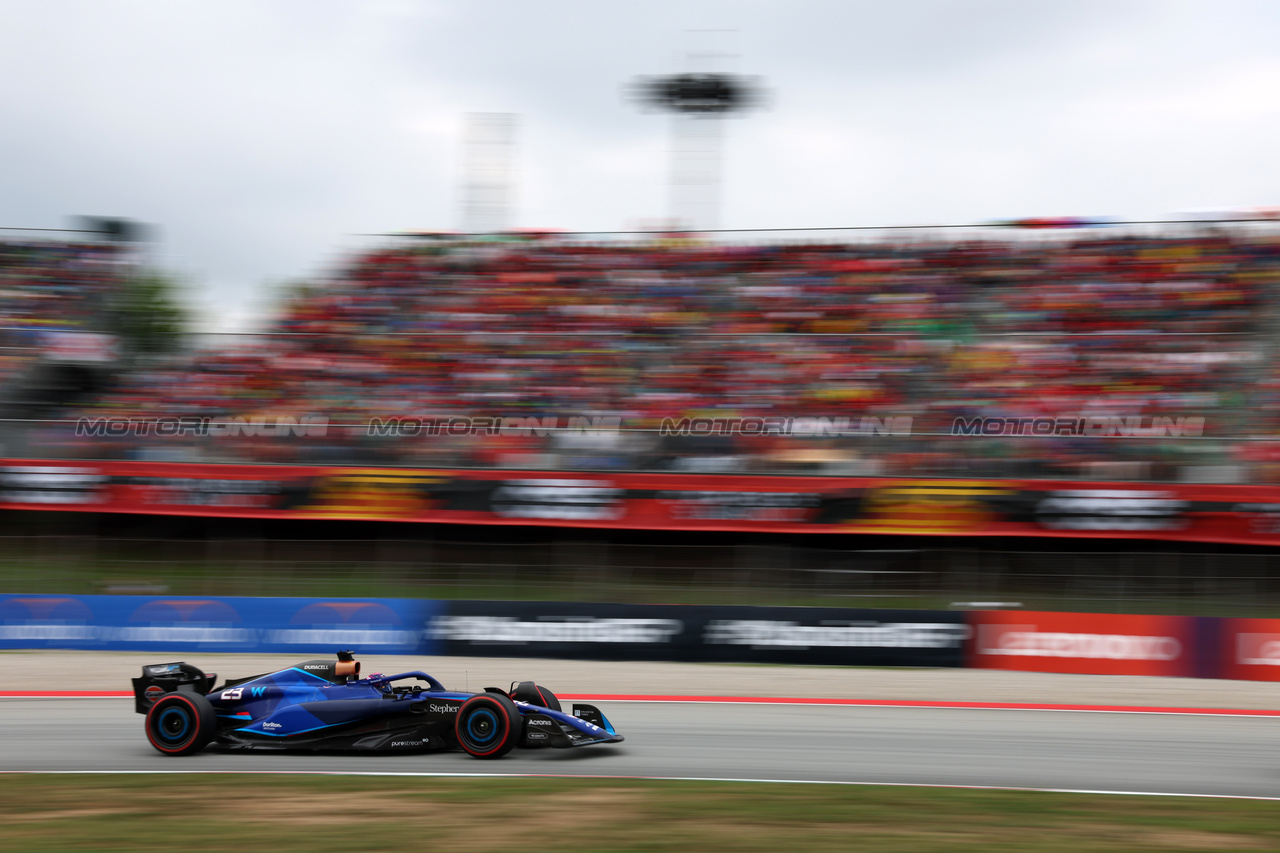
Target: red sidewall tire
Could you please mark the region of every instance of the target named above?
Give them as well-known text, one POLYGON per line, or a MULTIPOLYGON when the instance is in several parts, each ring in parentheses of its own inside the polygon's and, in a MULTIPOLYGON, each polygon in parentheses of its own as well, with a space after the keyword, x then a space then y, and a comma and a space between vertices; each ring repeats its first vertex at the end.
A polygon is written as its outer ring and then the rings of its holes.
POLYGON ((155 749, 163 754, 174 756, 192 754, 204 748, 215 737, 217 722, 216 713, 207 699, 202 694, 170 693, 157 700, 148 711, 145 721, 145 729, 148 740, 155 749))
POLYGON ((504 755, 516 746, 522 733, 522 718, 518 709, 508 696, 498 693, 487 693, 476 695, 465 701, 458 711, 455 721, 455 736, 460 746, 474 758, 496 758, 504 755))

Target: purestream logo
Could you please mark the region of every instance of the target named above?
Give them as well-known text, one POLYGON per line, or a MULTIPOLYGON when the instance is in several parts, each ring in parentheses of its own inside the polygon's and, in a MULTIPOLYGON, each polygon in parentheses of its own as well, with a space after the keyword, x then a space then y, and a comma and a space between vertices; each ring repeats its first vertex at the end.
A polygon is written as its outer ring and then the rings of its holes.
POLYGON ((1200 437, 1204 434, 1205 417, 1185 417, 1099 416, 1095 417, 982 417, 953 419, 951 435, 978 436, 1028 436, 1147 437, 1200 437))
POLYGON ((203 417, 120 418, 78 418, 75 428, 76 437, 116 438, 131 436, 270 437, 326 437, 329 419, 325 416, 305 416, 300 419, 286 416, 269 420, 264 417, 243 418, 238 416, 222 419, 203 417))

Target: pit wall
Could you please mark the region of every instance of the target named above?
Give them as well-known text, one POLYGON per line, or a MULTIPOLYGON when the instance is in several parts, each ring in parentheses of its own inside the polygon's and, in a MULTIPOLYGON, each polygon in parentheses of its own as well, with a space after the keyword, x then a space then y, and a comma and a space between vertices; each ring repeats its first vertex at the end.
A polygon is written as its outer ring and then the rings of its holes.
POLYGON ((915 667, 969 667, 1046 672, 1187 677, 1280 681, 1280 619, 1264 619, 1010 611, 951 611, 422 600, 418 599, 219 598, 144 596, 76 596, 0 595, 0 649, 58 649, 108 651, 149 651, 177 656, 209 653, 328 654, 347 647, 364 654, 483 655, 544 658, 915 667))

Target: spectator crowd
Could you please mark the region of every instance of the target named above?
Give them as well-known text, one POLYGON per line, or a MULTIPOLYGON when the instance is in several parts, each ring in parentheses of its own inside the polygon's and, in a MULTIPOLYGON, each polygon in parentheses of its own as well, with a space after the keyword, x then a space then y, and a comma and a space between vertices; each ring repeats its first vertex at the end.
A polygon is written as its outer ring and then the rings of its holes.
MULTIPOLYGON (((356 256, 325 281, 295 289, 264 331, 120 375, 106 393, 73 404, 31 438, 36 455, 302 463, 962 476, 1031 476, 1135 480, 1197 479, 1231 481, 1276 479, 1268 437, 1280 435, 1280 377, 1271 348, 1280 239, 1273 231, 1202 229, 1179 234, 1138 234, 1109 230, 744 246, 680 240, 584 245, 561 239, 495 241, 407 240, 356 256), (82 417, 328 418, 324 436, 77 438, 70 424, 82 417), (1201 436, 954 436, 956 419, 985 418, 1204 418, 1201 436), (686 417, 910 419, 911 435, 660 435, 662 419, 686 417), (597 434, 562 429, 548 434, 369 435, 370 419, 463 417, 614 418, 622 430, 597 434)), ((49 319, 78 323, 102 285, 93 251, 0 244, 0 303, 11 326, 49 319)))
POLYGON ((20 395, 22 380, 31 378, 33 369, 41 360, 64 359, 76 348, 91 344, 97 351, 93 356, 101 361, 101 343, 112 322, 112 312, 127 273, 136 263, 129 248, 119 243, 66 242, 13 240, 0 242, 0 400, 13 407, 20 395))

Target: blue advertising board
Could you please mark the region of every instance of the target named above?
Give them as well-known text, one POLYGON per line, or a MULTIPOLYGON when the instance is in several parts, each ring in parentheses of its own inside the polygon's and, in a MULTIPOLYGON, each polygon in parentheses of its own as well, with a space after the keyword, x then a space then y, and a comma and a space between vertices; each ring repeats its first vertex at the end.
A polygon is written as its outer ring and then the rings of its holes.
POLYGON ((65 649, 137 651, 264 652, 331 653, 338 648, 350 648, 366 654, 434 654, 436 643, 421 630, 433 619, 439 604, 433 600, 356 598, 350 599, 152 596, 112 596, 0 595, 0 649, 65 649))

